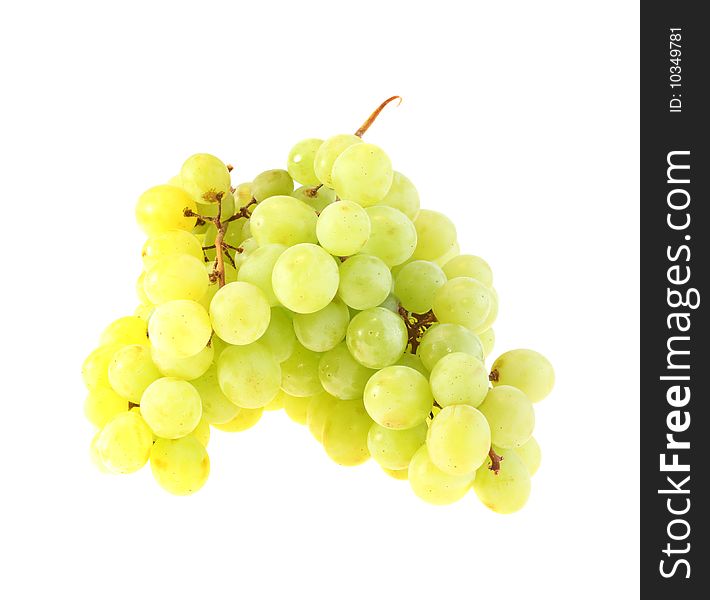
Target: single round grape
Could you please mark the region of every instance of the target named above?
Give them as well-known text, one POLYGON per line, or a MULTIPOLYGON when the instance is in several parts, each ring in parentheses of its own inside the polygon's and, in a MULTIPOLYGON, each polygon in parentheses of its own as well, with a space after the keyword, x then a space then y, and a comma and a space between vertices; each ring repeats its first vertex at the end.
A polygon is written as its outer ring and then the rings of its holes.
POLYGON ((156 481, 164 490, 176 495, 189 495, 201 489, 209 476, 210 468, 209 456, 203 445, 193 435, 179 439, 157 439, 150 453, 151 470, 156 481))
POLYGON ((258 287, 250 283, 240 281, 227 284, 218 290, 211 302, 209 312, 213 329, 220 338, 230 344, 243 346, 254 342, 263 335, 269 324, 271 311, 267 297, 258 287))
POLYGON ((355 144, 361 144, 363 140, 359 137, 351 134, 338 134, 324 141, 319 147, 314 158, 314 172, 318 180, 325 186, 329 188, 334 188, 332 177, 333 164, 345 149, 355 144))
POLYGON ((146 389, 141 398, 141 413, 146 422, 154 433, 161 438, 174 439, 182 437, 190 433, 197 427, 202 415, 202 405, 200 396, 195 387, 189 383, 176 378, 165 377, 155 381, 146 389))
POLYGON ((386 300, 392 287, 392 275, 386 264, 378 257, 364 254, 360 254, 349 258, 339 265, 340 278, 338 292, 341 299, 349 306, 357 310, 362 310, 378 306, 386 300))
POLYGON ((441 213, 434 211, 421 209, 414 221, 417 235, 417 245, 413 255, 415 259, 432 261, 448 252, 455 245, 457 236, 455 226, 451 220, 441 213))
POLYGON ((217 367, 214 363, 202 376, 190 382, 199 393, 202 404, 202 415, 205 421, 211 425, 217 425, 227 423, 236 417, 241 409, 229 399, 224 393, 219 385, 217 367))
POLYGON ((250 232, 260 247, 269 244, 279 244, 290 246, 301 243, 317 243, 316 230, 317 215, 312 207, 288 195, 279 195, 270 197, 257 205, 250 219, 250 232))
POLYGON ((174 300, 157 306, 151 317, 148 329, 152 345, 162 354, 182 358, 195 355, 206 346, 212 333, 212 328, 208 313, 199 303, 189 300, 174 300))
POLYGON ((213 198, 219 193, 226 194, 230 191, 231 179, 229 171, 225 164, 215 156, 204 154, 194 154, 186 160, 180 171, 180 180, 182 188, 191 196, 196 203, 205 203, 214 202, 213 198))
POLYGON ((274 267, 272 275, 272 283, 275 294, 279 301, 287 308, 298 313, 312 313, 322 309, 332 301, 338 289, 339 279, 338 267, 334 259, 325 250, 314 244, 303 243, 294 246, 285 251, 278 259, 274 267))
POLYGON ((394 470, 389 469, 382 467, 382 471, 390 477, 397 480, 408 480, 408 469, 394 470))
POLYGON ((151 302, 156 305, 173 300, 199 300, 206 294, 209 283, 209 278, 204 265, 204 261, 185 254, 176 254, 166 256, 157 261, 147 272, 144 282, 144 287, 146 294, 151 302))
POLYGON ((122 345, 114 344, 113 344, 98 347, 89 354, 82 365, 82 377, 86 386, 89 390, 104 387, 109 387, 108 370, 109 366, 116 351, 120 349, 122 345))
POLYGON ((420 357, 409 352, 405 352, 396 363, 397 365, 406 366, 415 369, 428 379, 430 377, 430 373, 424 365, 420 357))
POLYGON ((416 313, 425 313, 432 308, 436 292, 446 283, 447 279, 442 269, 432 262, 417 260, 405 265, 396 276, 394 292, 403 307, 408 311, 416 313))
POLYGON ((516 448, 528 441, 534 431, 535 419, 533 405, 524 393, 518 389, 508 385, 499 385, 488 392, 484 401, 478 408, 484 414, 490 426, 493 444, 505 448, 516 448))
POLYGON ((361 401, 357 400, 340 400, 330 411, 326 419, 322 440, 324 448, 329 457, 337 463, 343 466, 355 466, 366 462, 370 456, 367 441, 368 435, 372 422, 361 401))
POLYGON ((433 310, 438 320, 443 323, 453 323, 461 325, 474 332, 487 329, 486 320, 491 309, 491 291, 475 279, 464 277, 458 277, 448 281, 436 292, 433 305, 433 310))
POLYGON ((307 423, 307 409, 312 397, 313 396, 293 396, 281 390, 279 394, 283 399, 284 409, 288 417, 297 424, 304 425, 307 423))
POLYGON ((390 267, 401 264, 411 257, 417 244, 417 233, 413 223, 406 215, 398 210, 387 206, 373 206, 366 209, 371 225, 370 237, 360 252, 364 254, 371 254, 379 257, 390 267))
POLYGON ((318 218, 316 232, 320 245, 334 256, 349 256, 355 254, 361 250, 368 240, 371 228, 368 213, 358 204, 347 200, 343 200, 331 204, 325 207, 318 218))
POLYGON ((185 380, 192 380, 202 376, 208 370, 212 363, 214 358, 214 346, 208 345, 195 355, 184 358, 176 358, 172 356, 162 354, 153 347, 151 354, 153 362, 162 375, 168 377, 174 377, 185 380))
POLYGON ((328 417, 331 411, 338 403, 338 399, 325 391, 309 398, 306 413, 306 425, 313 436, 318 442, 322 442, 324 429, 328 417))
POLYGON ((288 247, 280 244, 268 244, 256 249, 243 263, 238 270, 237 280, 250 283, 256 286, 265 294, 270 306, 277 306, 279 303, 273 290, 272 281, 272 274, 274 266, 277 260, 288 247))
POLYGON ((524 464, 514 452, 508 452, 498 449, 496 453, 503 454, 504 459, 500 464, 500 468, 497 474, 490 469, 492 460, 488 457, 477 471, 475 480, 473 484, 473 488, 480 501, 492 511, 502 514, 509 514, 520 510, 525 504, 529 496, 531 487, 530 476, 524 464))
POLYGON ((321 355, 306 348, 297 341, 289 358, 281 363, 281 388, 292 396, 301 397, 311 396, 323 391, 320 381, 318 367, 321 355))
POLYGON ((97 387, 89 392, 84 404, 84 411, 87 418, 95 427, 102 428, 109 421, 118 414, 128 410, 128 403, 127 399, 121 396, 109 387, 97 387))
POLYGON ((295 190, 290 195, 310 206, 319 213, 323 211, 327 206, 335 202, 336 198, 335 191, 325 186, 317 187, 311 187, 303 186, 295 190))
POLYGON ((129 473, 137 471, 147 462, 153 443, 152 432, 140 414, 133 412, 124 412, 117 415, 106 424, 100 432, 96 442, 96 449, 102 465, 109 471, 113 473, 129 473))
POLYGON ((252 182, 244 182, 237 185, 233 193, 235 198, 235 204, 239 207, 245 206, 251 201, 253 197, 252 186, 252 182))
POLYGON ((454 352, 444 356, 436 363, 431 372, 430 383, 434 398, 441 407, 463 404, 477 407, 482 403, 489 389, 488 373, 483 362, 472 355, 462 352, 454 352))
POLYGON ((118 394, 135 403, 139 403, 144 390, 153 382, 163 376, 152 361, 150 345, 140 345, 136 344, 123 347, 114 353, 108 368, 108 379, 111 386, 118 394))
POLYGON ((217 368, 219 385, 223 392, 233 403, 242 408, 261 408, 270 402, 276 395, 280 386, 282 374, 279 364, 268 350, 257 342, 244 346, 231 346, 224 350, 219 358, 217 368))
POLYGON ((425 422, 433 407, 433 397, 427 379, 419 372, 411 368, 398 365, 393 365, 382 369, 373 375, 366 385, 363 396, 365 408, 372 419, 377 423, 389 429, 409 429, 425 422))
POLYGON ((483 347, 484 356, 488 357, 491 353, 495 344, 495 333, 492 327, 488 329, 477 335, 479 338, 483 347))
POLYGON ((542 355, 536 351, 525 349, 515 349, 507 352, 498 357, 492 366, 491 370, 494 375, 493 386, 508 385, 521 389, 532 402, 538 402, 546 397, 553 388, 555 379, 554 370, 550 362, 542 355))
POLYGON ((296 338, 291 317, 287 311, 280 307, 272 307, 271 312, 271 316, 268 328, 259 340, 259 343, 266 347, 272 354, 279 364, 292 355, 295 346, 296 338))
POLYGON ((443 270, 449 280, 458 277, 469 277, 477 280, 490 289, 493 284, 493 273, 488 263, 480 257, 472 255, 459 255, 445 263, 443 270))
POLYGON ((293 328, 300 343, 306 348, 315 352, 324 352, 332 349, 339 343, 344 340, 350 318, 348 308, 339 298, 335 298, 332 302, 322 309, 314 313, 306 314, 295 314, 293 318, 293 328))
POLYGON ((309 138, 300 141, 293 146, 288 155, 287 166, 288 172, 293 179, 303 185, 312 186, 317 186, 320 182, 315 173, 314 166, 314 162, 317 151, 323 143, 323 140, 315 138, 309 138))
POLYGON ((241 408, 238 413, 233 419, 226 423, 220 424, 215 424, 214 427, 222 431, 229 432, 239 432, 244 431, 254 426, 262 418, 264 408, 251 409, 241 408))
POLYGON ((100 337, 100 345, 103 346, 116 344, 120 345, 139 344, 144 344, 148 342, 147 331, 147 322, 142 318, 135 316, 126 316, 118 319, 105 328, 100 337))
POLYGON ((380 369, 393 364, 402 356, 408 341, 406 328, 400 316, 380 307, 363 310, 351 320, 347 330, 346 339, 347 347, 354 358, 363 365, 369 368, 380 369))
MULTIPOLYGON (((529 440, 514 450, 515 453, 525 465, 531 477, 537 472, 541 462, 541 450, 539 445, 535 438, 532 435, 529 440)), ((510 449, 506 453, 510 454, 510 449)))
POLYGON ((340 399, 348 400, 362 397, 367 382, 375 371, 364 366, 355 360, 348 349, 347 345, 343 342, 321 356, 319 363, 319 378, 323 387, 327 392, 340 399))
POLYGON ((491 445, 491 434, 489 425, 482 413, 469 405, 445 406, 433 419, 429 427, 426 441, 430 458, 439 469, 447 473, 456 475, 474 472, 483 462, 488 455, 491 445))
POLYGON ((193 437, 199 441, 202 446, 206 449, 208 445, 211 434, 209 423, 203 418, 202 418, 195 429, 190 435, 190 437, 193 437))
POLYGON ((393 178, 393 172, 390 159, 384 151, 376 145, 368 143, 352 144, 340 154, 333 164, 332 171, 332 182, 337 195, 341 198, 355 202, 365 207, 372 206, 381 202, 388 192, 391 186, 393 178))
POLYGON ((386 205, 401 211, 412 221, 416 218, 420 209, 420 200, 419 195, 415 187, 407 177, 397 171, 393 171, 393 179, 389 191, 379 204, 386 205))
POLYGON ((368 448, 371 456, 379 465, 386 469, 395 470, 407 469, 413 456, 425 442, 428 430, 426 423, 422 423, 412 428, 399 430, 394 430, 383 427, 377 423, 373 423, 368 434, 368 448))
POLYGON ((142 259, 144 267, 147 270, 156 264, 160 259, 177 254, 185 254, 200 260, 203 259, 202 245, 196 236, 190 232, 182 230, 168 230, 150 237, 145 243, 142 250, 142 259))
POLYGON ((196 212, 196 203, 188 193, 177 187, 166 185, 159 185, 148 190, 141 195, 136 206, 136 218, 139 225, 150 237, 165 231, 177 229, 189 231, 195 226, 196 217, 188 217, 184 215, 185 209, 196 212))
POLYGON ((294 189, 292 176, 286 171, 281 169, 274 169, 265 171, 256 176, 251 185, 251 192, 253 197, 259 202, 274 196, 288 196, 294 189))
POLYGON ((463 352, 475 357, 482 361, 484 360, 483 349, 480 341, 476 335, 469 330, 459 325, 447 323, 440 323, 430 327, 422 337, 417 353, 426 369, 431 372, 438 361, 447 354, 455 352, 463 352))
POLYGON ((442 472, 431 460, 425 443, 413 456, 408 468, 408 478, 412 489, 417 496, 430 504, 441 505, 450 504, 459 500, 467 493, 476 476, 476 472, 465 474, 453 475, 442 472))

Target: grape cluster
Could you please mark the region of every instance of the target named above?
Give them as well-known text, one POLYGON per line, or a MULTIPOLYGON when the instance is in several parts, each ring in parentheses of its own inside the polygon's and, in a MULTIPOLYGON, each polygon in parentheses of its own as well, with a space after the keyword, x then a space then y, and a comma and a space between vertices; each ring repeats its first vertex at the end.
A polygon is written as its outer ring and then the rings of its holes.
POLYGON ((449 504, 462 498, 471 488, 485 505, 499 513, 511 513, 524 506, 530 491, 530 479, 540 464, 540 448, 532 436, 535 420, 533 405, 550 393, 555 377, 550 363, 536 351, 519 349, 503 353, 488 370, 484 364, 492 349, 498 302, 489 265, 477 256, 460 254, 455 226, 444 214, 421 208, 417 190, 408 178, 394 170, 386 153, 361 137, 385 102, 357 133, 301 141, 290 150, 286 168, 259 173, 252 181, 232 187, 231 168, 209 153, 190 156, 170 182, 149 189, 138 200, 135 217, 148 237, 142 251, 144 270, 137 281, 138 309, 108 326, 82 368, 88 391, 85 414, 98 429, 90 448, 98 468, 110 473, 131 473, 149 463, 157 483, 169 492, 181 495, 198 491, 208 478, 210 464, 206 449, 212 427, 231 433, 255 426, 264 411, 284 409, 290 418, 306 427, 333 461, 348 467, 373 459, 392 478, 408 480, 415 495, 433 504, 449 504))

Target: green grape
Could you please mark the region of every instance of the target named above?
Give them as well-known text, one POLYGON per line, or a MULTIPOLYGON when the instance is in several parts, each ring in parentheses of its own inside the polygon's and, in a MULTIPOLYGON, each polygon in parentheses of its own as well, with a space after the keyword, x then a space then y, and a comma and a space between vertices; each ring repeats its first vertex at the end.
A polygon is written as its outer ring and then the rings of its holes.
POLYGON ((349 258, 339 265, 340 278, 338 292, 341 299, 349 306, 357 310, 362 310, 376 307, 385 301, 389 295, 392 285, 392 276, 388 267, 382 260, 375 256, 360 254, 349 258))
MULTIPOLYGON (((152 304, 145 293, 144 284, 146 273, 144 270, 139 276, 136 282, 135 288, 136 294, 141 304, 148 305, 152 304)), ((134 316, 140 316, 135 314, 134 314, 134 316)))
POLYGON ((479 334, 489 329, 494 323, 498 316, 499 300, 497 292, 494 288, 490 288, 489 291, 491 303, 488 315, 482 324, 478 326, 475 332, 479 334))
POLYGON ((222 198, 221 203, 216 202, 212 202, 208 204, 200 203, 197 204, 198 213, 202 216, 214 218, 219 214, 222 223, 235 214, 236 210, 234 195, 229 190, 222 198))
POLYGON ((388 310, 395 313, 399 313, 399 302, 397 298, 391 293, 390 293, 384 301, 377 306, 379 306, 388 310))
POLYGON ((190 435, 190 437, 193 437, 198 440, 203 447, 207 448, 209 441, 211 433, 210 427, 208 422, 203 418, 202 418, 195 429, 190 435))
POLYGON ((483 259, 477 256, 471 255, 459 255, 446 262, 443 269, 448 279, 453 279, 457 277, 469 277, 477 280, 485 286, 491 288, 493 284, 493 273, 488 263, 483 259))
POLYGON ((256 286, 265 294, 270 306, 277 306, 279 302, 274 293, 272 283, 272 274, 275 263, 280 256, 288 247, 278 244, 268 244, 257 249, 244 261, 239 270, 237 277, 238 281, 248 282, 256 286))
POLYGON ((390 267, 403 263, 411 257, 417 244, 417 233, 411 220, 398 210, 387 206, 372 206, 365 210, 370 219, 371 229, 370 236, 366 244, 362 248, 361 252, 379 257, 390 267))
POLYGON ((491 353, 495 344, 495 333, 493 328, 489 328, 484 331, 478 335, 479 338, 483 347, 484 356, 488 357, 491 353))
POLYGON ((340 154, 333 164, 331 175, 334 189, 340 198, 350 200, 366 207, 380 203, 387 194, 393 181, 393 172, 391 162, 386 153, 376 145, 368 143, 352 144, 340 154))
POLYGON ((237 185, 234 192, 235 202, 237 206, 241 207, 246 205, 252 200, 253 196, 252 188, 253 186, 252 182, 244 182, 237 185))
POLYGON ((213 364, 202 376, 190 382, 199 393, 202 404, 202 417, 208 423, 215 426, 227 423, 236 417, 241 409, 229 399, 220 388, 218 378, 217 365, 213 364))
POLYGON ((114 353, 108 368, 108 381, 115 392, 134 403, 139 404, 144 390, 153 382, 161 377, 161 373, 153 362, 151 355, 151 349, 149 345, 140 345, 136 344, 124 347, 114 353))
POLYGON ((385 473, 390 477, 397 480, 408 480, 408 469, 394 470, 388 469, 383 467, 382 469, 384 473, 385 473))
POLYGON ((373 423, 368 434, 368 449, 373 459, 382 467, 389 470, 406 470, 413 456, 425 442, 427 434, 427 426, 425 422, 408 429, 394 430, 383 427, 377 423, 373 423))
POLYGON ((163 257, 147 271, 144 283, 144 288, 147 296, 153 304, 160 304, 173 300, 200 300, 207 291, 209 280, 203 261, 192 256, 181 254, 176 254, 163 257))
POLYGON ((546 397, 553 388, 555 379, 554 370, 550 362, 542 355, 536 351, 525 349, 515 349, 507 352, 498 357, 492 366, 493 380, 493 386, 510 385, 523 391, 532 402, 538 402, 546 397))
POLYGON ((241 281, 226 284, 217 291, 210 304, 209 312, 213 329, 220 338, 230 344, 239 345, 245 345, 253 343, 262 336, 268 327, 270 319, 271 311, 267 297, 256 285, 241 281))
POLYGON ((421 209, 414 221, 417 235, 417 245, 413 255, 414 259, 428 260, 432 261, 447 253, 455 245, 457 237, 455 226, 447 216, 435 211, 421 209))
POLYGON ((109 421, 118 414, 128 410, 128 404, 127 400, 108 387, 97 387, 89 391, 84 406, 84 411, 87 418, 95 427, 102 428, 109 421))
POLYGON ((420 209, 420 200, 419 195, 415 187, 407 177, 397 171, 393 171, 393 176, 392 183, 388 192, 379 204, 386 205, 401 211, 412 221, 416 218, 420 209))
POLYGON ((321 183, 315 173, 314 166, 314 162, 317 151, 323 143, 323 139, 309 138, 300 141, 291 149, 288 156, 287 165, 288 172, 293 179, 303 185, 315 186, 321 183))
POLYGON ((197 354, 206 346, 212 333, 212 329, 208 313, 199 303, 189 300, 174 300, 157 306, 150 320, 148 330, 152 345, 162 354, 183 358, 197 354))
POLYGON ((424 444, 413 456, 408 468, 408 478, 412 489, 417 496, 430 504, 441 505, 451 504, 463 498, 470 488, 476 476, 476 472, 456 475, 448 474, 442 471, 431 461, 426 444, 424 444))
POLYGON ((429 372, 424 365, 420 357, 409 352, 405 352, 395 364, 412 368, 419 372, 428 379, 430 375, 429 372))
POLYGON ((276 411, 280 410, 284 408, 284 402, 282 393, 280 392, 275 396, 273 400, 263 407, 263 410, 268 411, 276 411))
POLYGON ((176 495, 189 495, 201 489, 209 476, 210 468, 209 456, 203 445, 192 436, 179 439, 157 439, 150 453, 151 470, 156 481, 164 490, 176 495))
POLYGON ((367 382, 375 371, 362 365, 353 358, 346 344, 343 342, 321 356, 319 363, 319 379, 324 389, 330 394, 340 399, 347 400, 361 398, 367 382))
POLYGON ((491 291, 475 279, 464 277, 458 277, 448 281, 436 292, 433 305, 433 310, 438 320, 443 323, 453 323, 461 325, 474 332, 483 331, 488 328, 487 320, 492 306, 492 296, 491 291))
POLYGON ((322 442, 325 450, 329 457, 337 463, 343 466, 355 466, 366 462, 370 456, 367 442, 368 434, 372 421, 360 400, 340 400, 328 413, 323 430, 322 442))
POLYGON ((148 190, 141 195, 136 206, 136 218, 139 225, 150 237, 163 232, 176 229, 190 231, 195 225, 196 217, 187 217, 183 214, 186 209, 196 212, 196 204, 192 197, 183 190, 177 187, 166 185, 159 185, 148 190))
POLYGON ((440 323, 430 327, 422 337, 417 353, 426 369, 431 372, 436 364, 444 355, 455 352, 463 352, 475 357, 482 361, 484 360, 483 349, 480 341, 476 335, 469 330, 459 325, 447 323, 440 323))
POLYGON ((230 191, 231 179, 227 166, 215 156, 203 153, 194 155, 188 158, 181 167, 180 176, 181 186, 193 199, 197 203, 207 203, 215 200, 208 199, 219 193, 226 194, 230 191))
POLYGON ((274 267, 272 275, 272 285, 277 298, 286 308, 298 313, 312 313, 326 307, 333 299, 338 289, 339 279, 338 267, 335 260, 322 248, 314 244, 302 243, 287 249, 278 259, 274 267))
POLYGON ((520 510, 525 504, 529 496, 531 487, 530 476, 525 465, 514 452, 496 451, 505 453, 497 474, 490 469, 492 460, 488 457, 477 471, 475 480, 473 484, 473 488, 480 501, 492 511, 502 514, 509 514, 520 510))
POLYGON ((108 369, 115 352, 122 348, 117 343, 98 347, 89 354, 82 365, 82 375, 85 385, 89 390, 101 387, 107 387, 110 385, 108 377, 108 369))
POLYGON ((331 410, 338 404, 338 399, 325 391, 309 398, 306 413, 306 425, 313 436, 318 442, 322 442, 325 425, 331 410))
POLYGON ((443 268, 443 266, 451 260, 456 257, 460 254, 460 247, 457 241, 450 249, 449 251, 433 260, 434 263, 443 268))
MULTIPOLYGON (((204 266, 210 282, 206 292, 198 302, 209 312, 210 305, 212 300, 220 288, 219 279, 214 277, 214 262, 204 264, 204 266)), ((237 270, 228 263, 230 262, 224 262, 225 278, 225 284, 234 283, 237 279, 237 270)))
POLYGON ((353 145, 363 143, 360 137, 350 134, 338 134, 324 141, 319 147, 314 158, 314 172, 318 180, 325 186, 332 189, 334 186, 332 175, 333 166, 337 158, 341 155, 344 150, 353 145))
POLYGON ((282 390, 279 394, 283 398, 284 410, 291 420, 299 424, 304 425, 307 423, 307 412, 308 406, 313 396, 293 396, 282 390))
MULTIPOLYGON (((541 462, 541 450, 539 445, 535 438, 531 436, 528 441, 518 447, 513 451, 525 465, 531 477, 537 472, 541 462)), ((506 452, 510 454, 511 450, 506 452)))
POLYGON ((395 281, 394 293, 404 308, 408 311, 416 313, 425 313, 432 308, 436 292, 445 284, 447 279, 442 269, 432 262, 417 260, 409 263, 402 268, 397 275, 395 281))
POLYGON ((263 172, 256 176, 251 185, 251 192, 253 197, 260 202, 274 196, 286 196, 292 193, 294 188, 293 180, 291 176, 287 171, 280 169, 271 169, 263 172))
POLYGON ((406 328, 400 316, 380 307, 363 310, 351 320, 347 330, 346 339, 347 347, 354 358, 363 365, 369 368, 378 369, 391 365, 398 361, 404 352, 408 341, 406 328))
POLYGON ((489 389, 488 373, 483 362, 477 358, 464 352, 454 352, 444 356, 436 363, 431 372, 430 383, 434 398, 441 407, 463 404, 477 407, 482 403, 489 389))
POLYGON ((488 455, 491 445, 491 433, 489 425, 482 413, 472 406, 466 405, 445 406, 433 419, 429 427, 426 441, 430 459, 438 468, 448 474, 461 475, 474 472, 483 462, 488 455))
POLYGON ((281 388, 290 395, 301 397, 311 396, 323 391, 320 381, 318 368, 321 355, 306 348, 296 341, 293 352, 281 365, 281 388))
POLYGON ((163 376, 170 377, 174 377, 185 380, 192 380, 201 377, 209 368, 212 364, 215 352, 213 345, 208 345, 195 355, 184 358, 176 358, 172 356, 162 354, 153 347, 151 353, 152 361, 163 376))
POLYGON ((359 205, 344 199, 343 201, 335 202, 325 207, 318 218, 316 229, 317 236, 321 246, 334 256, 350 256, 360 251, 369 239, 371 227, 368 213, 359 205))
POLYGON ((103 332, 100 337, 100 345, 103 346, 116 344, 118 345, 141 344, 147 343, 147 322, 142 318, 135 316, 126 316, 118 319, 110 324, 103 332))
POLYGON ((348 308, 339 298, 335 298, 332 302, 322 309, 314 313, 306 314, 295 314, 293 318, 293 328, 300 343, 306 348, 315 352, 324 352, 332 349, 345 338, 350 317, 348 308))
POLYGON ((290 195, 310 206, 319 213, 323 211, 327 206, 335 202, 336 198, 335 191, 325 186, 317 187, 308 187, 304 186, 297 189, 290 195))
POLYGON ((516 448, 528 441, 534 431, 535 419, 533 405, 524 393, 518 389, 508 385, 499 385, 489 391, 484 401, 478 408, 484 414, 490 426, 493 444, 505 448, 516 448))
POLYGON ((154 433, 161 438, 175 439, 189 434, 197 427, 202 415, 202 404, 200 396, 195 387, 189 383, 173 377, 164 377, 153 382, 146 389, 141 399, 141 413, 146 422, 154 433))
POLYGON ((233 403, 242 408, 261 408, 270 402, 276 395, 279 389, 282 377, 281 368, 270 352, 257 341, 249 345, 229 347, 223 351, 217 363, 218 379, 220 387, 224 393, 233 403))
POLYGON ((89 450, 89 455, 92 462, 98 469, 102 473, 108 474, 112 472, 104 465, 98 450, 97 444, 101 434, 101 430, 98 430, 92 439, 89 450))
POLYGON ((269 244, 280 244, 288 246, 303 243, 317 243, 316 230, 317 215, 314 209, 307 204, 287 195, 280 195, 270 197, 257 205, 250 219, 250 231, 260 247, 269 244))
POLYGON ((101 430, 95 444, 101 464, 109 471, 113 473, 129 473, 137 471, 147 462, 153 442, 152 432, 140 414, 131 411, 121 413, 112 418, 101 430))
POLYGON ((426 377, 414 369, 404 366, 394 365, 382 369, 373 375, 369 380, 364 391, 364 405, 371 418, 377 423, 384 427, 391 429, 409 429, 425 422, 433 407, 433 397, 426 377))
POLYGON ((214 427, 222 431, 229 432, 239 432, 244 431, 254 426, 262 418, 264 408, 251 409, 245 408, 241 408, 233 419, 226 423, 222 424, 215 424, 214 427))
POLYGON ((253 238, 246 238, 239 246, 241 252, 237 253, 234 257, 235 264, 237 269, 241 267, 243 264, 259 246, 258 242, 253 238))
POLYGON ((292 355, 295 346, 296 338, 291 318, 285 309, 278 307, 272 307, 269 325, 265 332, 259 340, 259 343, 266 347, 272 354, 279 364, 292 355))

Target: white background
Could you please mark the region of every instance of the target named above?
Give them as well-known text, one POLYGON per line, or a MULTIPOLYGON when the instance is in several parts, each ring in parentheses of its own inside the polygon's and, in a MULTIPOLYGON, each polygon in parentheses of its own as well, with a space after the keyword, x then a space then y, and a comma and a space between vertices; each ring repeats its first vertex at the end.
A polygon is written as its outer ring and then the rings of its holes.
POLYGON ((638 565, 638 2, 301 2, 13 2, 0 9, 2 194, 5 210, 2 244, 2 405, 0 527, 0 596, 7 598, 426 598, 629 598, 637 595, 638 565), (86 451, 93 432, 82 415, 81 363, 107 321, 132 312, 143 238, 132 217, 135 200, 144 189, 168 179, 192 152, 211 152, 236 165, 235 182, 249 180, 262 169, 283 167, 290 145, 302 138, 354 131, 380 101, 393 93, 405 97, 400 108, 388 108, 368 134, 419 187, 424 206, 444 211, 456 221, 463 251, 483 255, 493 266, 501 300, 497 349, 532 346, 549 356, 558 371, 557 387, 538 408, 537 437, 545 455, 527 508, 511 517, 489 513, 472 494, 455 506, 439 508, 422 504, 403 483, 386 478, 373 463, 349 470, 332 464, 308 433, 281 414, 268 414, 256 428, 242 434, 212 434, 210 481, 198 495, 181 499, 162 493, 147 470, 125 477, 102 476, 90 464, 86 451))

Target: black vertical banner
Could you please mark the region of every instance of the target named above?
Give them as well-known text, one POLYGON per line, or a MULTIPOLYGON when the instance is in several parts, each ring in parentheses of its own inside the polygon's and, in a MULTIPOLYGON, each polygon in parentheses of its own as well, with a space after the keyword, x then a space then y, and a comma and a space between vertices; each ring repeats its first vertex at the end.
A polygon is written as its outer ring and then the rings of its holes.
POLYGON ((710 330, 706 309, 710 301, 710 251, 708 241, 710 237, 710 159, 708 151, 710 132, 706 115, 710 107, 709 85, 710 63, 706 3, 679 0, 641 3, 641 517, 641 598, 656 596, 678 599, 710 598, 710 539, 707 529, 710 489, 710 409, 710 330))

